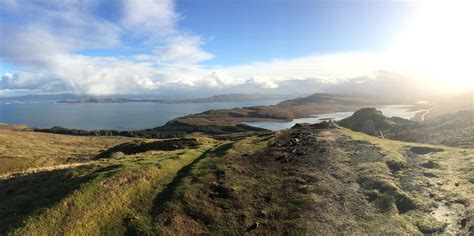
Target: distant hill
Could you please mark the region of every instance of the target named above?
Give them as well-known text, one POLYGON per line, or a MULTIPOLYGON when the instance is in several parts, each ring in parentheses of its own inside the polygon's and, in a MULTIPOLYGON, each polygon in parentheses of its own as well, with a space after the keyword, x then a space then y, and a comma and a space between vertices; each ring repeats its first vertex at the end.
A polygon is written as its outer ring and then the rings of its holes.
POLYGON ((425 119, 429 120, 449 113, 454 113, 460 111, 466 110, 470 110, 474 109, 474 91, 471 91, 453 96, 440 98, 436 99, 436 105, 427 115, 426 113, 425 119))
POLYGON ((81 94, 63 93, 65 94, 43 95, 29 95, 13 97, 6 97, 0 98, 0 103, 25 103, 48 102, 54 102, 75 104, 82 103, 118 103, 141 102, 174 103, 201 103, 226 102, 260 101, 271 100, 280 100, 292 98, 295 96, 284 94, 265 94, 247 93, 225 94, 216 95, 208 97, 185 99, 165 99, 142 96, 128 95, 119 95, 97 96, 85 94, 81 94))
POLYGON ((339 120, 339 124, 344 127, 348 128, 354 131, 362 132, 370 134, 373 134, 379 131, 384 131, 398 127, 406 125, 412 125, 417 123, 415 122, 397 117, 390 118, 383 115, 382 112, 374 108, 364 108, 357 111, 351 116, 340 121, 339 120))
POLYGON ((474 110, 467 110, 454 113, 445 114, 428 120, 422 123, 416 125, 400 127, 396 129, 392 129, 388 132, 384 132, 387 138, 405 141, 438 144, 468 148, 474 148, 474 110))
POLYGON ((62 94, 58 94, 36 95, 30 95, 11 97, 0 97, 0 103, 29 103, 48 102, 54 102, 62 100, 78 100, 85 99, 89 97, 88 95, 82 95, 70 93, 63 93, 62 94))
MULTIPOLYGON (((142 130, 122 132, 113 130, 107 130, 89 131, 65 129, 60 127, 53 127, 49 129, 38 129, 37 131, 67 134, 86 135, 117 135, 131 137, 146 137, 150 138, 163 137, 177 137, 187 133, 204 133, 214 135, 249 132, 266 132, 266 130, 241 124, 243 122, 268 121, 284 122, 317 114, 347 111, 354 111, 364 107, 371 106, 395 104, 400 103, 400 101, 393 100, 371 96, 357 95, 348 95, 317 93, 307 97, 294 99, 281 102, 277 105, 245 107, 241 108, 211 110, 197 114, 193 114, 177 118, 169 121, 163 126, 142 130)), ((198 99, 192 100, 195 102, 221 102, 233 100, 234 101, 246 99, 257 99, 274 98, 278 95, 253 95, 232 94, 228 95, 219 95, 208 98, 198 99)), ((95 99, 91 99, 87 102, 119 102, 122 100, 95 99)), ((178 100, 181 102, 192 102, 189 100, 178 100)), ((174 103, 179 102, 176 99, 174 103)))
POLYGON ((289 95, 273 94, 222 94, 220 95, 216 95, 209 97, 189 99, 165 99, 143 98, 127 98, 115 97, 111 98, 105 97, 89 97, 84 99, 76 100, 62 100, 57 102, 64 103, 68 103, 72 104, 81 103, 118 103, 141 102, 151 102, 172 104, 187 103, 203 103, 226 102, 235 102, 254 101, 277 100, 285 99, 289 98, 289 95))
POLYGON ((468 110, 442 115, 424 122, 416 122, 396 117, 389 118, 385 116, 379 111, 374 108, 364 108, 357 111, 351 116, 338 122, 342 126, 355 131, 367 133, 373 135, 379 135, 379 131, 383 131, 383 135, 385 138, 403 141, 436 144, 440 144, 457 147, 474 148, 474 110, 468 110))
POLYGON ((293 99, 281 102, 277 105, 245 107, 241 108, 212 110, 197 114, 190 115, 178 118, 170 122, 180 121, 180 123, 192 125, 209 125, 234 126, 242 122, 265 121, 290 121, 296 118, 308 117, 312 115, 326 113, 348 111, 353 111, 364 107, 371 106, 395 104, 399 103, 399 101, 372 96, 331 94, 321 93, 316 93, 307 97, 293 99))
POLYGON ((165 100, 157 100, 157 102, 166 103, 199 103, 222 102, 234 102, 251 101, 270 100, 287 99, 291 97, 290 95, 274 94, 250 94, 241 93, 237 94, 227 94, 215 95, 210 97, 190 99, 179 99, 173 100, 169 99, 165 100))

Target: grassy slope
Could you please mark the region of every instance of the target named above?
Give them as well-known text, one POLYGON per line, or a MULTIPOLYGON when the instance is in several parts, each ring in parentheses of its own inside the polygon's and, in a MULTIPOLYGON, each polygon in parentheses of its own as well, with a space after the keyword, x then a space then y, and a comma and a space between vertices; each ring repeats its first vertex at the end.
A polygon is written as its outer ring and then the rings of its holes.
POLYGON ((147 212, 153 204, 153 197, 163 189, 175 176, 178 170, 191 163, 198 158, 202 157, 207 150, 217 145, 216 141, 200 138, 201 146, 197 149, 187 149, 164 152, 160 151, 148 152, 132 155, 122 159, 105 160, 94 164, 82 166, 78 168, 30 175, 1 181, 0 200, 0 207, 2 214, 0 218, 0 232, 11 227, 15 228, 22 226, 12 233, 16 234, 25 234, 32 232, 48 235, 55 234, 77 234, 124 233, 127 229, 128 221, 134 222, 139 227, 147 221, 147 212), (58 180, 58 184, 48 186, 58 180), (51 195, 55 199, 50 199, 51 195))
POLYGON ((305 126, 271 135, 250 137, 237 141, 218 141, 202 137, 198 138, 201 145, 198 149, 185 149, 174 151, 154 151, 130 155, 120 159, 109 159, 74 168, 27 175, 0 181, 0 233, 13 229, 12 233, 20 235, 35 233, 56 235, 60 234, 191 233, 224 231, 281 232, 315 232, 413 233, 440 231, 447 226, 429 212, 442 212, 461 202, 467 211, 463 217, 472 222, 474 198, 473 179, 474 149, 467 149, 384 140, 345 129, 318 130, 305 126), (413 158, 406 154, 411 146, 440 147, 445 151, 413 158), (429 169, 421 168, 419 164, 431 159, 439 164, 438 168, 429 169), (435 181, 437 187, 430 187, 431 181, 435 181))
POLYGON ((438 100, 433 108, 425 117, 426 120, 430 120, 435 118, 446 114, 453 113, 464 110, 470 110, 474 109, 474 90, 472 90, 467 92, 453 96, 449 97, 445 97, 441 99, 433 99, 438 100))
MULTIPOLYGON (((195 233, 211 231, 246 231, 253 230, 264 232, 268 230, 283 232, 289 229, 294 231, 345 232, 359 232, 410 233, 431 232, 442 229, 445 225, 429 214, 436 203, 420 195, 423 194, 413 190, 415 186, 426 182, 421 172, 407 160, 405 153, 410 146, 421 146, 417 144, 377 139, 372 137, 346 130, 319 133, 317 139, 325 145, 315 149, 309 149, 296 156, 285 156, 286 151, 278 148, 271 148, 264 152, 242 155, 237 154, 229 155, 211 168, 202 167, 191 174, 188 180, 183 182, 164 211, 158 215, 156 229, 171 233, 195 233), (402 163, 403 170, 394 173, 386 163, 402 163), (420 175, 412 175, 414 171, 420 175)), ((466 201, 466 206, 472 206, 473 201, 472 188, 469 181, 472 177, 472 166, 473 150, 443 147, 446 151, 433 156, 443 168, 437 171, 444 184, 440 190, 432 190, 449 202, 466 201), (454 183, 459 183, 458 187, 454 188, 454 183), (453 155, 462 159, 451 158, 453 155)), ((472 208, 468 208, 468 217, 472 217, 472 208)), ((284 139, 289 134, 283 134, 284 139)), ((296 153, 300 152, 296 146, 296 153)))
MULTIPOLYGON (((382 148, 385 153, 386 158, 406 162, 407 166, 405 170, 395 174, 399 180, 402 187, 406 189, 426 207, 445 207, 439 205, 446 205, 449 207, 457 203, 462 203, 465 207, 465 214, 466 220, 471 222, 471 230, 473 229, 474 219, 474 149, 470 148, 458 148, 449 146, 414 143, 382 139, 360 133, 345 130, 345 133, 354 140, 366 140, 382 148), (444 151, 413 157, 407 157, 406 151, 411 147, 423 147, 440 148, 444 151), (440 165, 439 167, 431 168, 420 168, 419 164, 432 161, 440 165), (421 197, 427 194, 431 195, 429 199, 421 197)), ((421 224, 421 228, 430 226, 428 225, 423 225, 427 220, 416 223, 421 224)), ((413 216, 418 217, 418 213, 413 216)), ((461 233, 456 231, 451 233, 461 233)), ((386 175, 390 175, 387 171, 386 175)), ((449 214, 449 212, 444 213, 449 214)))
POLYGON ((48 166, 86 160, 96 155, 100 152, 110 147, 131 139, 128 138, 116 137, 86 137, 51 134, 32 132, 20 127, 2 125, 0 128, 0 176, 9 172, 16 171, 21 171, 30 168, 48 166))
POLYGON ((470 148, 474 148, 474 110, 469 110, 459 111, 455 113, 444 114, 426 121, 418 125, 410 125, 406 127, 402 127, 397 129, 393 129, 388 132, 385 132, 385 136, 392 139, 407 141, 413 141, 425 143, 441 144, 451 146, 470 148))

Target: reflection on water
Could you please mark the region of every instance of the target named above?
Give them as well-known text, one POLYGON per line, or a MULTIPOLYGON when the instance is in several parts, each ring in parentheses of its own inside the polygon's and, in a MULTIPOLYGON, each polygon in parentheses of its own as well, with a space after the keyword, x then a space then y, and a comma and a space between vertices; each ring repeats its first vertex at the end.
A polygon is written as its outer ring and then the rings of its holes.
MULTIPOLYGON (((313 124, 322 122, 325 120, 331 119, 337 121, 341 120, 350 116, 355 112, 336 112, 334 113, 328 113, 315 115, 311 117, 295 119, 290 122, 242 122, 245 124, 266 129, 275 131, 279 130, 286 129, 293 127, 296 123, 308 123, 313 124)), ((389 106, 384 106, 376 107, 376 109, 380 110, 385 116, 390 117, 400 117, 405 119, 409 119, 413 118, 418 111, 409 111, 413 107, 409 105, 391 105, 389 106)))
POLYGON ((148 102, 120 103, 97 103, 75 104, 54 103, 22 104, 0 104, 0 123, 25 124, 31 127, 44 128, 55 126, 62 126, 68 128, 84 129, 89 130, 100 129, 133 130, 151 128, 163 125, 168 121, 175 118, 187 115, 215 109, 225 109, 261 105, 272 105, 277 104, 281 100, 270 100, 268 101, 256 101, 232 102, 167 104, 148 102))

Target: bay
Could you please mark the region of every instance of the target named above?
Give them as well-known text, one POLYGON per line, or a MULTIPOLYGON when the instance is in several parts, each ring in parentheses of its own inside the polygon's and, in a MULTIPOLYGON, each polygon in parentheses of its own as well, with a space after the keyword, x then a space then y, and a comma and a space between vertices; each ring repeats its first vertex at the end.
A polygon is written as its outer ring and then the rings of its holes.
POLYGON ((0 123, 19 124, 25 124, 31 127, 40 128, 48 128, 53 126, 89 130, 103 129, 124 130, 136 130, 156 127, 163 125, 169 120, 186 115, 193 114, 215 109, 226 109, 238 107, 244 107, 260 105, 274 105, 282 100, 269 100, 267 101, 223 102, 205 103, 192 103, 170 104, 147 102, 119 103, 94 103, 76 104, 54 103, 37 103, 15 104, 0 104, 0 123))

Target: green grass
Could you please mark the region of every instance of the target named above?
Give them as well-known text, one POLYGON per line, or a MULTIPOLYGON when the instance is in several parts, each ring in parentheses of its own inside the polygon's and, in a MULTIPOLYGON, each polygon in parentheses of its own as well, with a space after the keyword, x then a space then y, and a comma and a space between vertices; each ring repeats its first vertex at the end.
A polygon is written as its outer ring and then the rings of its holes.
MULTIPOLYGON (((474 150, 396 141, 381 139, 345 129, 311 131, 311 135, 299 139, 305 141, 313 140, 304 148, 306 155, 290 154, 297 145, 290 146, 268 145, 280 138, 287 141, 299 135, 297 131, 288 130, 275 135, 247 137, 238 141, 220 141, 196 135, 199 147, 191 149, 186 148, 173 151, 150 151, 96 161, 78 167, 27 174, 0 180, 0 235, 8 231, 13 235, 65 235, 178 234, 216 232, 244 232, 255 226, 257 232, 284 232, 289 229, 299 232, 312 229, 316 232, 349 232, 399 234, 420 234, 420 230, 427 232, 439 231, 445 226, 429 215, 429 203, 408 186, 419 185, 418 181, 412 161, 406 157, 406 151, 415 145, 441 148, 445 151, 430 154, 430 158, 440 164, 440 169, 423 170, 438 176, 446 182, 439 190, 450 194, 448 201, 468 200, 468 216, 473 217, 474 191, 472 186, 474 150), (277 159, 283 154, 289 155, 293 161, 283 163, 277 159), (402 163, 400 170, 393 170, 393 163, 402 163)), ((84 145, 89 141, 66 136, 64 141, 49 134, 44 134, 47 140, 34 140, 30 152, 43 155, 41 145, 53 145, 52 150, 65 150, 70 153, 73 145, 84 145)), ((83 153, 94 153, 102 147, 125 141, 104 139, 102 144, 89 148, 81 146, 83 153)), ((26 147, 26 137, 14 137, 19 143, 12 152, 21 157, 19 148, 26 147)), ((35 135, 22 131, 21 135, 35 135)), ((61 152, 52 152, 59 157, 61 152)))
POLYGON ((74 136, 34 132, 21 129, 14 129, 7 126, 0 126, 0 176, 10 172, 23 171, 30 168, 45 167, 55 165, 87 160, 98 154, 102 151, 116 145, 134 139, 119 137, 94 137, 74 136))
MULTIPOLYGON (((440 165, 440 169, 423 170, 426 172, 431 173, 439 177, 445 184, 441 185, 439 191, 445 193, 448 197, 444 200, 451 201, 460 201, 459 199, 465 199, 463 201, 467 201, 466 207, 468 220, 474 218, 474 185, 470 181, 474 180, 474 149, 459 148, 441 145, 424 144, 398 141, 378 138, 361 133, 351 131, 347 129, 341 129, 344 134, 355 140, 364 140, 378 146, 385 155, 384 160, 386 163, 393 161, 407 163, 406 151, 413 147, 422 147, 439 148, 444 151, 431 153, 429 158, 440 165)), ((411 178, 411 175, 414 170, 410 170, 400 173, 393 173, 381 162, 377 163, 359 166, 361 175, 370 180, 391 186, 397 191, 407 195, 406 191, 400 190, 401 186, 401 179, 411 178)), ((418 210, 406 215, 400 219, 410 225, 414 222, 420 230, 425 230, 425 232, 434 232, 443 228, 444 226, 443 222, 438 222, 432 217, 426 214, 429 204, 419 196, 408 193, 417 205, 418 210)), ((377 223, 369 222, 367 227, 377 225, 377 223)), ((418 186, 422 189, 428 186, 418 186)))
MULTIPOLYGON (((214 231, 227 231, 232 232, 240 226, 237 221, 231 222, 223 222, 226 218, 223 214, 229 217, 237 216, 245 213, 248 209, 244 208, 240 203, 233 198, 229 198, 229 195, 245 195, 249 184, 264 184, 261 182, 242 178, 234 179, 230 176, 226 176, 229 172, 224 168, 223 163, 232 161, 234 157, 238 157, 244 154, 251 154, 264 148, 268 142, 264 138, 254 137, 250 137, 243 140, 235 142, 228 142, 208 153, 205 158, 196 163, 193 167, 189 169, 185 176, 177 181, 166 197, 167 201, 161 203, 155 207, 154 218, 153 232, 171 233, 182 232, 206 232, 204 231, 193 231, 190 226, 196 225, 196 222, 201 222, 214 231), (185 218, 190 225, 188 229, 182 228, 182 224, 164 226, 177 219, 171 218, 174 213, 182 216, 192 218, 185 218), (230 178, 234 180, 230 185, 222 186, 218 184, 222 178, 230 178), (220 211, 221 208, 225 208, 227 212, 220 211), (234 228, 228 227, 234 224, 234 228), (223 224, 227 227, 222 228, 223 224)), ((235 164, 232 168, 240 169, 242 167, 235 164)), ((140 232, 145 234, 151 232, 140 232)))
MULTIPOLYGON (((65 194, 46 193, 38 194, 34 196, 40 199, 49 195, 57 195, 56 199, 52 200, 41 209, 34 209, 25 213, 22 217, 18 218, 10 225, 20 227, 12 231, 13 235, 23 235, 33 232, 43 235, 70 234, 77 235, 114 234, 123 234, 132 226, 136 228, 147 227, 150 217, 148 213, 154 204, 153 200, 176 176, 180 169, 190 164, 208 150, 218 144, 216 141, 202 138, 200 147, 196 149, 188 149, 166 152, 154 152, 132 155, 122 159, 106 161, 69 170, 60 170, 63 175, 68 176, 64 186, 57 187, 65 194)), ((2 198, 2 207, 11 209, 10 214, 17 212, 23 204, 28 204, 28 201, 22 201, 26 195, 34 193, 35 189, 30 190, 10 195, 0 190, 7 198, 2 198), (20 201, 17 209, 6 205, 16 201, 20 201)), ((51 185, 57 179, 55 175, 44 174, 51 185)), ((15 183, 4 183, 13 188, 19 188, 15 183)), ((7 219, 13 219, 8 213, 0 218, 7 219)), ((23 188, 36 188, 30 184, 23 188)), ((44 191, 54 191, 54 188, 48 188, 44 191)), ((34 180, 35 176, 28 176, 34 180)), ((29 200, 33 196, 27 196, 29 200)), ((45 188, 47 186, 36 186, 45 188)))

